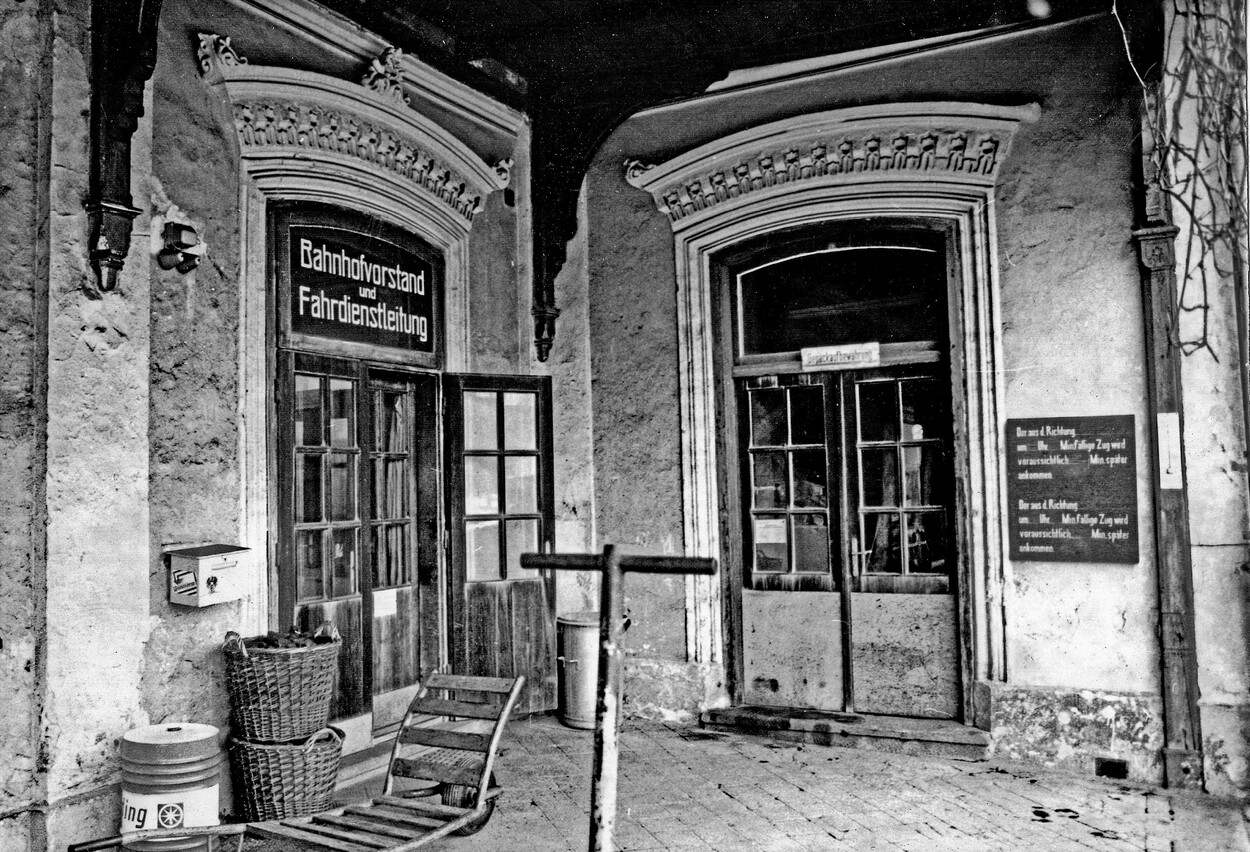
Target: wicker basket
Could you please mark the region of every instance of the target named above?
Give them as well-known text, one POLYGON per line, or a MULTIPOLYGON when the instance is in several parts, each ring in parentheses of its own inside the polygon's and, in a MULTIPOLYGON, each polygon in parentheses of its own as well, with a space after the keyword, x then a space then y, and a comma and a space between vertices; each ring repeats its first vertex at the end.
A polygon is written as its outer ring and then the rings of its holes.
POLYGON ((250 742, 236 738, 231 739, 229 750, 236 804, 243 818, 250 822, 308 815, 327 809, 335 788, 342 749, 343 731, 327 726, 301 742, 279 744, 250 742))
POLYGON ((329 716, 332 687, 341 641, 286 649, 246 648, 242 639, 232 635, 224 645, 227 686, 231 701, 230 719, 234 735, 247 741, 279 743, 305 738, 325 727, 329 716))

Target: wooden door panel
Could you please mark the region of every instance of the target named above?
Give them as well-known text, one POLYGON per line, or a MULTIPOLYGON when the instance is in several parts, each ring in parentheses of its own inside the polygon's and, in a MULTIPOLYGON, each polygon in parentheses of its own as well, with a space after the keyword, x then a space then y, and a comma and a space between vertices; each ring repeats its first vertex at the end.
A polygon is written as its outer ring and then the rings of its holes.
POLYGON ((960 712, 960 690, 957 621, 954 596, 941 594, 858 594, 852 594, 852 641, 854 649, 853 679, 856 711, 901 716, 956 719, 960 712))
POLYGON ((325 622, 333 624, 338 631, 342 640, 331 704, 330 719, 338 719, 357 715, 369 709, 364 674, 364 644, 362 600, 358 597, 304 604, 297 608, 297 624, 301 630, 312 631, 325 622))
POLYGON ((743 699, 744 703, 780 707, 797 707, 836 711, 844 709, 841 627, 841 596, 824 592, 790 592, 756 591, 747 589, 742 592, 744 672, 743 699))
POLYGON ((554 661, 554 635, 551 625, 546 586, 541 579, 469 584, 466 591, 467 674, 500 677, 525 676, 527 683, 517 705, 519 713, 545 712, 556 707, 556 679, 554 661))
POLYGON ((413 586, 374 591, 375 609, 373 636, 374 677, 373 690, 375 695, 414 684, 419 678, 418 657, 420 617, 418 610, 418 596, 413 586), (390 606, 380 606, 381 599, 394 596, 394 612, 378 615, 379 610, 387 610, 390 606))

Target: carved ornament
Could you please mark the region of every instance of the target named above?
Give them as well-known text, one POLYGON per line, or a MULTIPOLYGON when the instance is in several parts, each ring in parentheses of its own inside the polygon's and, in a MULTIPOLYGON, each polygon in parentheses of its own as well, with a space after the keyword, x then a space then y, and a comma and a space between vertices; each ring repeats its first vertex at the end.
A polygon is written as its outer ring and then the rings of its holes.
POLYGON ((199 45, 197 51, 202 75, 209 75, 216 65, 231 67, 247 64, 248 60, 236 52, 232 46, 229 37, 208 33, 198 33, 199 45))
POLYGON ((406 106, 410 104, 410 99, 404 92, 402 84, 402 67, 403 51, 392 46, 386 48, 377 58, 373 59, 361 81, 362 85, 369 89, 406 106))
POLYGON ((625 162, 625 178, 631 185, 652 192, 658 208, 674 223, 704 211, 777 187, 813 181, 843 183, 883 180, 943 181, 992 186, 1018 123, 1036 118, 1036 107, 999 108, 957 104, 908 104, 871 108, 834 111, 765 125, 707 145, 658 166, 631 160, 625 162))

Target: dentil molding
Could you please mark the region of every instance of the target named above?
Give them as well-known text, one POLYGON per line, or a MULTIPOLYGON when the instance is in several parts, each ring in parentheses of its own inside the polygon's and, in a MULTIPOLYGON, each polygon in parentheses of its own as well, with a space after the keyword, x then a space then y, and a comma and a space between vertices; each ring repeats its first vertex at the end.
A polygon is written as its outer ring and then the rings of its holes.
POLYGON ((993 186, 1019 124, 1036 120, 1040 111, 1037 104, 1005 107, 970 103, 936 102, 875 105, 820 112, 761 125, 711 142, 655 166, 629 159, 624 165, 627 182, 652 194, 658 207, 677 228, 680 221, 704 218, 699 214, 758 197, 774 188, 805 182, 836 183, 912 180, 993 186))
POLYGON ((490 193, 508 186, 512 160, 489 164, 456 137, 408 106, 399 71, 403 53, 390 47, 370 63, 359 84, 308 71, 251 64, 235 50, 228 37, 201 32, 197 49, 202 76, 209 85, 223 87, 231 104, 242 157, 288 153, 293 157, 347 158, 404 179, 422 193, 450 209, 468 227, 490 193))

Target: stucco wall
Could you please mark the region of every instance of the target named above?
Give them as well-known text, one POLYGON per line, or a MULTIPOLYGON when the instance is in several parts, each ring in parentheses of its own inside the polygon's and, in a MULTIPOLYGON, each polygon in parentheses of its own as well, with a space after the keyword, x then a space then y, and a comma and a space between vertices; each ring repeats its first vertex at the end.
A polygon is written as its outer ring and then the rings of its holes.
POLYGON ((46 375, 45 343, 47 268, 47 135, 40 123, 50 99, 50 59, 42 55, 49 29, 38 4, 8 4, 0 12, 0 90, 6 94, 0 104, 0 203, 10 214, 0 218, 0 483, 0 554, 0 589, 0 706, 7 708, 0 726, 0 753, 7 755, 0 782, 0 848, 25 850, 32 814, 27 809, 41 799, 39 716, 42 686, 42 612, 43 572, 42 513, 43 443, 40 435, 45 417, 40 391, 46 375))
POLYGON ((154 631, 145 651, 143 699, 153 722, 192 721, 226 728, 227 704, 220 647, 226 631, 240 629, 241 601, 199 609, 168 604, 168 568, 163 554, 167 549, 210 542, 239 543, 238 386, 238 169, 233 127, 223 122, 228 116, 200 80, 189 38, 188 6, 176 3, 163 14, 157 69, 154 75, 152 179, 147 197, 142 200, 156 215, 193 225, 208 246, 207 260, 189 274, 153 269, 151 312, 151 494, 152 532, 149 594, 154 631))
MULTIPOLYGON (((590 318, 593 372, 597 518, 602 538, 663 550, 682 541, 673 244, 670 228, 649 197, 624 183, 622 164, 627 158, 655 162, 741 129, 792 115, 875 102, 941 100, 1041 105, 1041 120, 1022 129, 1002 169, 995 205, 1002 318, 1004 417, 1125 413, 1137 416, 1139 447, 1144 447, 1145 408, 1139 280, 1131 249, 1132 91, 1117 31, 1109 18, 842 73, 819 83, 778 85, 763 92, 721 96, 638 115, 617 130, 600 151, 587 181, 590 231, 590 318)), ((1157 688, 1148 467, 1143 450, 1138 457, 1141 560, 1137 566, 1030 564, 1008 565, 1007 634, 1010 681, 1020 684, 1143 691, 1157 688)), ((633 654, 684 660, 683 583, 636 581, 627 585, 635 620, 628 639, 633 654)))

